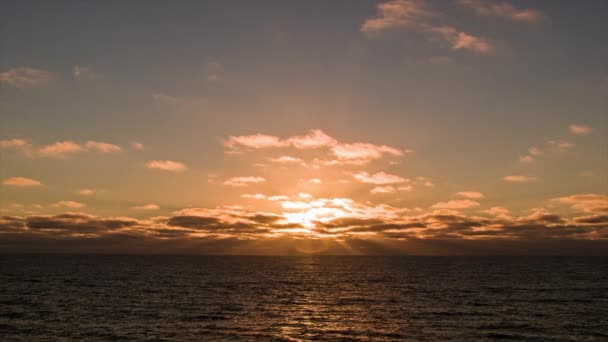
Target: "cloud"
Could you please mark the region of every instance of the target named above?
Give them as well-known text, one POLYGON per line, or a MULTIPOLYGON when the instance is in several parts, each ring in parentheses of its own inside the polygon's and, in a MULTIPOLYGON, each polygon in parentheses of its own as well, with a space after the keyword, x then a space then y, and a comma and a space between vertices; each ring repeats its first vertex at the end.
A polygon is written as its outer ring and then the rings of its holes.
POLYGON ((449 26, 432 27, 429 31, 435 33, 439 37, 440 37, 451 44, 452 49, 457 50, 470 50, 479 53, 489 53, 493 48, 491 44, 485 39, 464 32, 458 31, 456 28, 449 26))
POLYGON ((550 140, 546 143, 550 146, 560 150, 570 149, 574 147, 576 145, 575 144, 565 140, 550 140))
POLYGON ((269 158, 268 161, 276 163, 287 164, 304 164, 303 160, 299 158, 286 155, 275 158, 269 158))
POLYGON ((458 196, 470 199, 480 199, 485 197, 483 193, 479 192, 471 191, 464 191, 462 192, 458 192, 454 195, 457 196, 458 196))
POLYGON ((333 146, 337 144, 337 140, 326 134, 322 130, 318 129, 314 129, 307 134, 300 136, 294 136, 287 139, 287 142, 294 147, 298 149, 312 149, 324 147, 333 146))
POLYGON ((59 208, 79 209, 84 207, 87 206, 83 203, 69 200, 62 200, 64 201, 59 201, 51 205, 54 207, 59 208))
POLYGON ((427 35, 435 39, 439 39, 448 42, 454 50, 468 50, 479 53, 489 53, 493 48, 492 44, 486 39, 461 31, 454 27, 449 25, 440 25, 431 22, 436 19, 446 17, 443 13, 430 9, 424 0, 391 0, 387 2, 378 4, 377 9, 378 12, 376 16, 368 19, 362 25, 361 30, 365 35, 377 34, 388 29, 403 28, 412 29, 427 35))
POLYGON ((0 140, 0 148, 4 149, 15 148, 21 148, 26 147, 29 145, 28 141, 24 139, 14 138, 15 139, 10 139, 0 140))
POLYGON ((368 172, 362 171, 351 175, 358 181, 363 183, 380 185, 393 184, 407 182, 408 179, 395 175, 390 174, 383 172, 378 172, 374 174, 369 174, 368 172))
POLYGON ((95 194, 95 191, 91 189, 82 189, 78 191, 78 194, 84 196, 91 196, 95 194))
POLYGON ((242 147, 253 149, 267 148, 272 147, 283 147, 288 145, 288 142, 284 141, 278 137, 264 134, 252 134, 254 135, 238 136, 231 136, 224 142, 224 146, 233 149, 237 148, 242 147))
POLYGON ((178 172, 188 170, 187 166, 183 163, 175 161, 169 160, 151 160, 146 163, 146 167, 152 169, 156 169, 165 171, 178 172))
POLYGON ((535 146, 533 146, 528 149, 528 151, 529 153, 534 156, 537 156, 542 154, 542 150, 539 148, 535 146))
POLYGON ((51 81, 53 77, 52 73, 39 69, 28 67, 17 67, 0 73, 0 83, 5 83, 11 86, 22 89, 44 85, 51 81))
MULTIPOLYGON (((346 198, 317 198, 306 196, 295 201, 282 201, 283 213, 257 211, 235 206, 208 208, 188 208, 173 213, 169 216, 141 220, 125 217, 98 217, 81 213, 66 213, 55 215, 8 216, 0 217, 0 249, 14 251, 77 251, 90 251, 146 253, 163 252, 237 254, 292 254, 300 241, 333 247, 320 249, 318 253, 337 254, 420 254, 435 255, 458 254, 553 254, 566 252, 573 254, 606 254, 608 250, 608 219, 604 213, 567 218, 539 208, 524 216, 510 216, 508 210, 497 206, 487 210, 491 217, 462 213, 453 209, 439 209, 424 213, 417 210, 413 215, 407 209, 394 207, 383 204, 373 205, 346 198), (372 253, 369 246, 377 246, 372 253)), ((606 200, 604 195, 587 194, 567 196, 559 200, 569 205, 587 201, 606 200)), ((439 207, 476 207, 463 200, 446 202, 439 207)))
POLYGON ((576 195, 566 196, 562 197, 554 198, 550 201, 557 203, 563 204, 571 206, 572 209, 581 210, 585 212, 608 212, 608 195, 592 194, 578 194, 576 195))
POLYGON ((40 186, 43 184, 42 183, 36 180, 24 177, 9 177, 11 178, 6 178, 3 182, 4 185, 14 186, 21 187, 40 186))
POLYGON ((263 194, 259 194, 259 193, 257 194, 245 194, 241 195, 242 198, 251 199, 265 199, 268 197, 263 194))
POLYGON ((495 3, 489 3, 483 0, 459 0, 458 3, 468 9, 481 16, 492 16, 510 20, 516 22, 536 23, 542 21, 545 17, 542 12, 538 11, 539 10, 525 9, 521 10, 506 2, 503 2, 499 4, 495 3))
POLYGON ((425 2, 421 0, 392 0, 377 5, 377 15, 366 20, 361 27, 361 31, 366 34, 375 33, 389 29, 404 27, 414 27, 418 26, 420 21, 424 19, 440 16, 440 13, 432 10, 427 7, 425 2))
POLYGON ((136 210, 146 211, 150 211, 159 210, 160 208, 160 206, 156 204, 152 203, 151 203, 149 204, 148 204, 137 206, 132 207, 131 209, 136 210))
POLYGON ((163 93, 156 93, 152 95, 152 99, 159 102, 168 103, 176 103, 180 101, 179 99, 173 96, 168 95, 163 93))
POLYGON ((537 180, 537 178, 532 176, 518 175, 509 175, 511 176, 507 176, 503 177, 503 180, 508 182, 519 183, 533 182, 537 180))
POLYGON ((449 200, 451 201, 437 203, 431 206, 431 208, 436 209, 465 209, 479 206, 480 204, 481 203, 471 200, 449 200))
POLYGON ((524 163, 532 163, 536 160, 532 157, 533 156, 527 155, 519 158, 519 162, 524 163))
POLYGON ((224 186, 225 185, 236 187, 240 187, 255 183, 265 182, 266 180, 261 177, 257 177, 247 176, 245 177, 234 177, 229 179, 224 182, 224 186))
POLYGON ((91 80, 100 78, 101 76, 96 70, 90 67, 78 66, 74 66, 72 70, 72 71, 74 78, 79 79, 87 79, 91 80))
MULTIPOLYGON (((258 133, 256 134, 240 136, 230 136, 222 142, 227 149, 227 153, 239 153, 243 149, 255 149, 289 147, 301 150, 304 149, 313 149, 328 148, 334 159, 325 160, 317 159, 313 162, 313 167, 318 167, 322 165, 353 164, 363 164, 381 158, 385 155, 402 156, 411 151, 407 150, 401 150, 390 146, 359 142, 349 143, 343 143, 339 142, 319 129, 315 129, 304 135, 294 136, 283 139, 277 136, 258 133)), ((270 158, 274 162, 294 162, 299 161, 295 157, 287 156, 283 156, 278 158, 270 158)), ((300 164, 304 166, 310 166, 302 160, 300 164)))
POLYGON ((136 151, 141 151, 145 148, 143 144, 139 142, 132 142, 131 145, 131 149, 135 150, 136 151))
POLYGON ((120 146, 104 142, 94 141, 88 141, 85 143, 85 147, 90 150, 94 150, 103 153, 111 153, 120 152, 123 150, 120 146))
POLYGON ((346 144, 342 143, 332 147, 331 152, 339 161, 348 163, 359 164, 363 164, 373 160, 380 159, 386 154, 397 156, 403 156, 405 152, 398 149, 384 145, 377 145, 366 143, 358 143, 346 144))
POLYGON ((590 126, 582 124, 571 124, 569 127, 569 129, 572 134, 583 135, 591 133, 593 129, 590 126))
POLYGON ((371 194, 392 193, 396 192, 396 188, 392 186, 378 186, 373 188, 370 191, 371 194))
POLYGON ((64 158, 72 154, 82 152, 86 150, 83 146, 72 141, 67 140, 58 142, 42 147, 38 149, 38 154, 45 157, 64 158))

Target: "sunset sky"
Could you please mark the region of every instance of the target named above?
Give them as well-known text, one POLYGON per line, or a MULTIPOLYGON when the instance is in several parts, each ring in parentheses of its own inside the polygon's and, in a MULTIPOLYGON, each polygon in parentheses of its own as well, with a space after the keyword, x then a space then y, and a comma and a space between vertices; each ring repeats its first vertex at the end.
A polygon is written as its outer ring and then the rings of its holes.
POLYGON ((421 0, 345 1, 23 1, 6 3, 0 15, 0 251, 253 254, 528 254, 608 253, 608 233, 608 1, 502 1, 480 0, 428 1, 421 0))

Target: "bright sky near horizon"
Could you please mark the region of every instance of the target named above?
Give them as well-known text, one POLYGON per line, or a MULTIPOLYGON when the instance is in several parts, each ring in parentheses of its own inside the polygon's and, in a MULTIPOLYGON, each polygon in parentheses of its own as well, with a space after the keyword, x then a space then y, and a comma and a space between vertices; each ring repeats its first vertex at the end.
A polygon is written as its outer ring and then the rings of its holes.
POLYGON ((303 253, 382 254, 553 253, 569 250, 594 251, 608 242, 608 87, 607 2, 457 0, 451 1, 397 0, 367 1, 84 1, 15 1, 6 3, 0 17, 0 249, 33 251, 174 252, 237 254, 284 254, 303 253))

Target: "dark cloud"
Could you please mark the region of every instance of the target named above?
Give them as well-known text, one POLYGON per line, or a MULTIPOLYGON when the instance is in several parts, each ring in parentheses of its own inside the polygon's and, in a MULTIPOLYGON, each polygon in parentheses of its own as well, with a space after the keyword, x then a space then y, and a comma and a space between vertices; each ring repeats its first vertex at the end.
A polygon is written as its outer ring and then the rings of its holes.
MULTIPOLYGON (((285 234, 285 229, 306 228, 297 223, 288 223, 279 214, 228 210, 224 211, 200 211, 206 215, 177 215, 149 220, 139 220, 121 217, 105 218, 79 213, 70 213, 55 215, 35 215, 27 217, 4 216, 0 218, 0 249, 8 251, 66 251, 152 253, 163 252, 229 254, 293 254, 306 253, 351 254, 504 254, 513 253, 534 254, 538 252, 557 254, 557 245, 561 246, 563 254, 591 253, 608 244, 608 215, 585 216, 568 219, 555 214, 538 211, 528 216, 517 218, 494 218, 470 216, 456 212, 423 214, 414 216, 368 218, 346 217, 324 222, 315 222, 315 226, 307 229, 320 236, 295 230, 285 234), (593 247, 583 253, 585 243, 593 247), (526 251, 525 245, 534 249, 526 251)), ((608 254, 607 249, 602 254, 608 254)))

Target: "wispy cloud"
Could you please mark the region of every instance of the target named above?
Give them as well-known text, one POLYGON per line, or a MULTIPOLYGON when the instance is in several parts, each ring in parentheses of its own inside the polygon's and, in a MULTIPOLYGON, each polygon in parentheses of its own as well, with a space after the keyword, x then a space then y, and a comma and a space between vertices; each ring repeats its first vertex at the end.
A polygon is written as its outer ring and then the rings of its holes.
POLYGON ((429 7, 425 1, 421 0, 391 0, 377 5, 377 15, 366 20, 361 27, 361 31, 368 35, 377 34, 388 29, 402 28, 411 29, 424 34, 432 38, 441 40, 449 43, 454 50, 468 50, 479 53, 488 53, 492 51, 494 47, 488 40, 460 30, 454 26, 443 24, 435 23, 436 19, 444 19, 446 16, 442 13, 429 7))
POLYGON ((133 210, 148 211, 152 211, 159 210, 160 208, 160 206, 156 204, 152 203, 147 204, 138 206, 136 206, 132 207, 133 210))
POLYGON ((474 191, 461 191, 463 192, 459 192, 455 193, 455 196, 457 196, 472 199, 480 199, 485 197, 483 193, 474 191))
POLYGON ((352 175, 354 179, 360 182, 364 183, 380 185, 394 184, 399 183, 407 182, 408 179, 395 175, 390 174, 383 172, 378 172, 374 174, 370 174, 364 171, 362 171, 352 175))
POLYGON ((0 73, 0 83, 4 83, 17 88, 29 88, 44 85, 50 82, 54 75, 50 72, 39 69, 28 67, 18 67, 0 73))
POLYGON ((591 133, 593 129, 590 126, 582 124, 572 124, 569 126, 569 130, 572 134, 583 135, 591 133))
POLYGON ((537 23, 543 20, 545 16, 543 13, 537 10, 529 9, 518 9, 514 6, 506 2, 496 3, 490 1, 478 0, 458 0, 458 3, 464 7, 472 11, 476 14, 482 16, 492 16, 510 20, 516 22, 537 23))
POLYGON ((42 185, 42 183, 36 180, 30 178, 22 177, 11 177, 3 180, 3 184, 5 185, 21 187, 40 186, 42 185))
POLYGON ((28 141, 24 139, 16 138, 12 138, 14 139, 10 139, 0 140, 0 148, 6 149, 13 148, 17 148, 15 149, 26 147, 29 145, 28 141))
POLYGON ((91 196, 95 194, 95 191, 91 189, 82 189, 78 191, 78 194, 84 196, 91 196))
POLYGON ((537 180, 537 178, 532 176, 520 175, 510 175, 508 176, 503 177, 504 181, 516 183, 522 183, 533 182, 537 180))
POLYGON ((456 209, 454 210, 471 208, 480 206, 480 203, 476 201, 466 199, 464 200, 451 200, 444 202, 440 202, 435 204, 431 206, 431 208, 436 209, 456 209))
POLYGON ((152 169, 156 169, 166 171, 177 172, 184 171, 188 169, 186 164, 180 162, 169 160, 152 160, 146 163, 146 167, 152 169))
POLYGON ((109 153, 122 152, 123 149, 120 146, 104 142, 94 141, 88 141, 85 143, 85 147, 90 150, 94 150, 103 153, 109 153))
POLYGON ((52 204, 52 207, 59 208, 79 209, 84 208, 86 205, 84 203, 68 200, 63 200, 52 204))
POLYGON ((263 177, 245 176, 243 177, 234 177, 229 179, 224 182, 224 186, 225 185, 236 187, 240 187, 256 183, 264 182, 266 181, 263 177))

